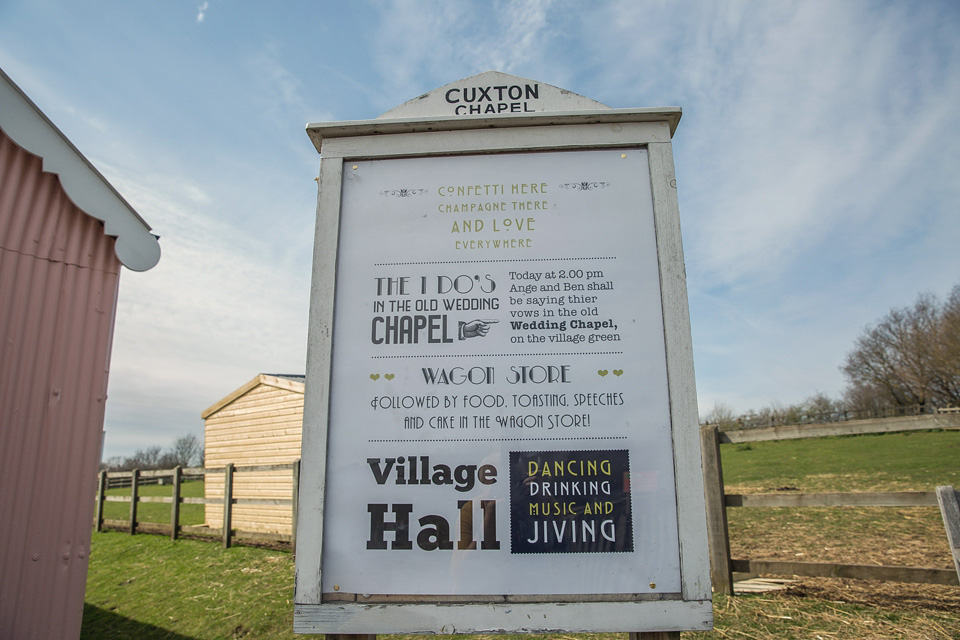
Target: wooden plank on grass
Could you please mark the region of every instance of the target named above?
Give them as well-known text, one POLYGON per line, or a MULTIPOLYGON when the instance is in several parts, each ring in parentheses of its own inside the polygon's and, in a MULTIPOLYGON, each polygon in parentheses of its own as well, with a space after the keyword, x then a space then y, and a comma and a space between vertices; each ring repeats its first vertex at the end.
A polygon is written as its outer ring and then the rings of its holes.
POLYGON ((727 507, 822 507, 845 506, 868 507, 866 506, 883 507, 937 506, 937 494, 932 491, 908 491, 906 492, 851 492, 805 493, 747 494, 725 494, 725 503, 727 507))
POLYGON ((936 491, 941 513, 945 527, 949 545, 958 579, 960 579, 960 491, 955 490, 952 486, 939 486, 936 491))
POLYGON ((731 563, 733 571, 775 575, 843 578, 951 585, 960 585, 958 577, 954 571, 944 569, 913 567, 863 565, 829 563, 796 562, 744 559, 733 559, 731 563))

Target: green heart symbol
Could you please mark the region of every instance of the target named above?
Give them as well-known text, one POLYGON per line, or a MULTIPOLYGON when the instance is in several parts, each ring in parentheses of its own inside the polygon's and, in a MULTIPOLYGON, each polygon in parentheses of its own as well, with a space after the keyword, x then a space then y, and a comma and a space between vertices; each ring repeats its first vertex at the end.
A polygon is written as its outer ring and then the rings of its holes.
POLYGON ((388 374, 384 374, 384 376, 387 380, 391 380, 394 379, 395 375, 391 373, 386 373, 388 374))
POLYGON ((375 374, 370 374, 370 378, 373 380, 378 380, 380 376, 379 374, 373 373, 375 374))
POLYGON ((600 377, 604 377, 609 374, 607 370, 600 369, 602 370, 598 370, 598 375, 602 376, 600 377))
POLYGON ((621 369, 616 369, 618 370, 613 370, 614 375, 618 376, 618 377, 622 375, 623 374, 623 370, 621 369))

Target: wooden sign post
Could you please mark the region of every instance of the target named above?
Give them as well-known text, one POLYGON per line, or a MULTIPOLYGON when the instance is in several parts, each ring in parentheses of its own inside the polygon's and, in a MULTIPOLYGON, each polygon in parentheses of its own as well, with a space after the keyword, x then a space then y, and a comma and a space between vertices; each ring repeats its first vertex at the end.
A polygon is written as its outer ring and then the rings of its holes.
POLYGON ((398 107, 376 120, 307 125, 321 159, 298 514, 294 631, 301 633, 353 634, 410 633, 676 632, 713 626, 692 351, 671 144, 680 109, 614 109, 549 85, 494 71, 447 85, 398 107))

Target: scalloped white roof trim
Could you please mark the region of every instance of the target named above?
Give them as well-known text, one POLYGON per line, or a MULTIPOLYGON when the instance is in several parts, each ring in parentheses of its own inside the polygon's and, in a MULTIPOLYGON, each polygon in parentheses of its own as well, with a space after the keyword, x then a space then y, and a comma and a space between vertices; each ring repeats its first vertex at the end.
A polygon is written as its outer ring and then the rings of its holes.
POLYGON ((87 214, 103 222, 105 233, 116 238, 115 253, 122 264, 133 271, 146 271, 157 264, 161 253, 159 243, 148 225, 105 178, 0 68, 0 128, 18 145, 43 160, 43 171, 57 174, 63 188, 72 201, 87 214))

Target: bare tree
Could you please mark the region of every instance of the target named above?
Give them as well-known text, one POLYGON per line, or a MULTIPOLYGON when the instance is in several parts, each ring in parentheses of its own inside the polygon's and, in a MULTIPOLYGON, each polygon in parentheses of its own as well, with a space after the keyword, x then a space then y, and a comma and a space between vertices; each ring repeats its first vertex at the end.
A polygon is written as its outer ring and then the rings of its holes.
POLYGON ((709 412, 701 418, 701 423, 706 424, 716 424, 722 430, 729 430, 737 427, 737 418, 732 409, 727 405, 718 401, 709 412))
POLYGON ((845 416, 845 407, 843 402, 834 400, 822 392, 818 391, 803 403, 804 412, 808 422, 818 423, 842 421, 845 416))
POLYGON ((142 469, 157 469, 160 460, 162 451, 160 446, 154 446, 144 449, 139 449, 129 458, 124 461, 122 470, 128 470, 137 468, 142 469))
POLYGON ((867 328, 857 340, 842 369, 848 380, 847 400, 853 409, 859 410, 916 405, 935 407, 960 404, 960 312, 960 284, 952 290, 946 303, 942 305, 930 294, 922 294, 913 306, 892 310, 874 326, 867 328))
POLYGON ((163 450, 158 446, 154 446, 143 449, 138 449, 132 456, 125 458, 114 456, 106 460, 101 464, 101 468, 110 471, 127 471, 137 468, 144 470, 153 469, 171 469, 177 466, 188 467, 195 465, 203 466, 203 442, 196 436, 192 434, 187 434, 177 438, 169 449, 163 450))
POLYGON ((193 434, 188 434, 178 437, 169 451, 172 466, 190 467, 194 464, 202 464, 202 454, 203 446, 201 441, 193 434))

